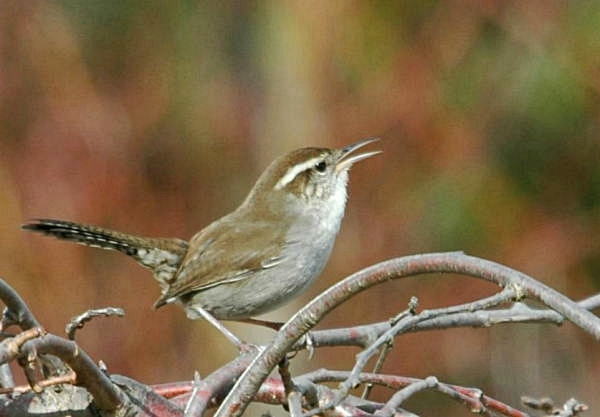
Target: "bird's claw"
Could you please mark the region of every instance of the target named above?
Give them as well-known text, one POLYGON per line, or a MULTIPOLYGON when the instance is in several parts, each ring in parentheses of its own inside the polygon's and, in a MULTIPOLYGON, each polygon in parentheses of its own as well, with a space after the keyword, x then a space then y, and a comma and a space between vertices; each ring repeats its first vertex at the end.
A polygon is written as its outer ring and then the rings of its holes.
POLYGON ((311 335, 311 332, 308 332, 303 335, 303 341, 302 341, 305 346, 308 353, 308 359, 310 360, 313 358, 315 351, 314 341, 311 335))

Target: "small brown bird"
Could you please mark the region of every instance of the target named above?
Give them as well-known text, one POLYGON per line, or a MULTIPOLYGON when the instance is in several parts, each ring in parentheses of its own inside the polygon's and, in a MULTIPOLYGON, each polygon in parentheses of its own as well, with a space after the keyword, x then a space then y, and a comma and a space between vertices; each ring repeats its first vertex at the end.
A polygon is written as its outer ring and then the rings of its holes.
POLYGON ((330 255, 344 213, 349 168, 356 162, 380 153, 380 151, 353 154, 356 150, 378 139, 369 138, 340 149, 306 148, 295 150, 275 160, 260 177, 246 199, 236 210, 211 224, 199 232, 188 242, 174 238, 153 238, 139 237, 95 226, 79 224, 60 220, 40 219, 23 225, 24 229, 91 246, 119 251, 130 256, 143 266, 151 269, 162 290, 162 294, 155 304, 155 308, 174 302, 183 306, 189 318, 205 317, 215 324, 210 315, 218 319, 244 321, 260 324, 269 324, 250 317, 273 310, 305 290, 322 271, 330 255))

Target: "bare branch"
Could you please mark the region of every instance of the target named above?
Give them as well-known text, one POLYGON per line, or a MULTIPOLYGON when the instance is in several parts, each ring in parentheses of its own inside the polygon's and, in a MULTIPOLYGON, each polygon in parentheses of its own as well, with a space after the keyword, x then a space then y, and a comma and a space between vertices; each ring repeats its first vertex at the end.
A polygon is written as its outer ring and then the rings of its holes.
POLYGON ((291 417, 302 417, 302 394, 296 390, 292 390, 287 395, 287 403, 289 411, 291 417))
MULTIPOLYGON (((438 317, 420 322, 405 332, 412 332, 462 327, 481 327, 486 328, 494 325, 506 323, 547 323, 561 325, 565 318, 553 310, 547 309, 534 308, 520 302, 513 304, 510 308, 485 310, 470 312, 457 313, 438 317)), ((320 330, 314 330, 310 332, 311 338, 315 348, 327 346, 353 346, 366 347, 391 327, 389 321, 381 322, 344 328, 320 330)), ((577 303, 582 307, 591 305, 587 300, 600 299, 600 297, 593 296, 577 303)), ((302 350, 304 341, 302 337, 292 350, 302 350)))
MULTIPOLYGON (((380 350, 380 356, 374 370, 378 372, 396 336, 407 332, 463 326, 489 326, 494 324, 530 321, 560 323, 566 318, 600 339, 600 319, 586 310, 600 307, 600 294, 577 304, 524 274, 498 264, 458 253, 441 253, 400 258, 372 266, 345 279, 316 298, 291 318, 281 329, 267 348, 242 344, 240 356, 202 380, 196 377, 194 383, 170 384, 155 388, 173 399, 169 402, 142 384, 136 383, 156 400, 156 410, 172 407, 167 415, 180 417, 184 412, 175 405, 187 405, 185 417, 201 416, 207 408, 222 404, 215 416, 241 415, 249 402, 262 400, 287 405, 292 416, 301 416, 304 409, 317 407, 327 415, 390 416, 413 415, 398 407, 411 395, 425 389, 434 389, 467 405, 471 411, 489 415, 488 409, 513 417, 527 417, 523 413, 486 396, 479 390, 443 384, 433 377, 423 380, 397 377, 361 372, 368 360, 380 350), (363 348, 352 371, 336 374, 340 387, 338 392, 317 383, 318 379, 308 374, 292 379, 285 359, 287 352, 305 347, 298 340, 330 311, 363 290, 388 280, 433 272, 460 273, 491 281, 505 289, 499 294, 467 304, 425 311, 411 315, 404 311, 392 321, 348 328, 310 332, 315 347, 326 346, 355 345, 363 348), (385 385, 398 391, 384 404, 368 401, 368 388, 361 399, 348 394, 350 389, 363 383, 385 385), (507 308, 492 310, 481 310, 522 297, 535 298, 555 310, 537 309, 518 302, 507 308), (278 362, 282 379, 273 378, 263 381, 278 362)), ((24 332, 0 342, 0 365, 18 357, 23 365, 33 364, 38 356, 55 355, 65 361, 76 373, 48 378, 36 382, 31 367, 25 366, 26 374, 36 392, 50 385, 74 382, 73 377, 90 392, 99 408, 112 411, 124 409, 130 400, 142 408, 146 406, 145 400, 125 395, 130 384, 116 386, 94 362, 72 342, 50 335, 37 337, 43 330, 33 328, 38 334, 24 332)), ((8 305, 1 326, 19 324, 24 328, 36 321, 24 302, 9 285, 0 279, 0 298, 8 305)), ((97 315, 123 315, 122 310, 108 308, 88 311, 72 320, 66 330, 70 338, 74 338, 76 330, 97 315)), ((574 417, 588 407, 571 399, 559 410, 554 408, 555 415, 574 417)), ((0 392, 26 392, 27 387, 14 387, 0 392)), ((332 371, 327 371, 331 382, 332 371)))
POLYGON ((588 410, 588 405, 578 402, 576 399, 572 398, 566 401, 564 405, 560 408, 554 406, 554 403, 551 398, 544 397, 539 399, 523 396, 521 400, 523 404, 535 410, 543 410, 548 416, 567 417, 576 417, 581 413, 588 410))
POLYGON ((127 402, 125 397, 119 388, 114 385, 111 381, 98 367, 84 351, 80 349, 74 342, 49 334, 28 341, 22 346, 21 351, 30 361, 38 355, 49 354, 56 356, 70 366, 77 376, 77 383, 85 387, 93 397, 95 402, 100 409, 107 410, 116 410, 125 406, 127 402))
POLYGON ((69 374, 49 378, 35 383, 35 386, 27 385, 17 386, 9 388, 0 388, 0 394, 21 394, 32 390, 35 392, 40 392, 44 389, 50 386, 58 385, 63 384, 74 384, 76 381, 76 374, 73 372, 67 373, 69 374))
MULTIPOLYGON (((387 356, 393 347, 393 339, 387 341, 381 350, 376 362, 373 368, 372 373, 378 373, 381 369, 387 356)), ((367 383, 363 392, 361 396, 362 399, 368 399, 373 387, 373 384, 367 383)))
POLYGON ((10 388, 15 386, 13 375, 9 365, 5 363, 0 365, 0 388, 10 388))
POLYGON ((428 320, 448 314, 483 309, 507 302, 516 296, 515 290, 511 288, 505 288, 503 291, 490 297, 470 303, 439 309, 425 310, 417 315, 405 317, 400 320, 368 347, 363 351, 356 355, 356 361, 349 378, 339 386, 338 395, 333 403, 325 405, 322 409, 331 408, 340 403, 359 382, 358 376, 362 371, 371 357, 374 355, 381 346, 391 342, 399 334, 412 327, 416 324, 424 320, 428 320))
POLYGON ((395 393, 392 397, 384 406, 384 407, 375 413, 376 416, 385 417, 392 417, 393 415, 403 402, 411 396, 421 391, 434 388, 439 384, 437 378, 431 376, 419 381, 415 382, 395 393))
MULTIPOLYGON (((485 413, 487 409, 511 417, 529 417, 529 415, 482 393, 479 389, 465 387, 438 382, 437 390, 449 396, 453 399, 463 404, 471 411, 485 413)), ((318 384, 324 382, 340 382, 345 380, 350 376, 350 372, 321 369, 294 378, 295 384, 303 394, 308 404, 331 401, 334 399, 335 394, 330 388, 318 384)), ((270 377, 262 384, 253 401, 276 405, 286 404, 287 399, 283 381, 279 378, 270 377)), ((369 373, 361 373, 358 378, 361 384, 369 383, 395 390, 400 390, 422 379, 392 375, 369 373)), ((189 400, 193 386, 191 380, 156 386, 156 392, 179 392, 183 394, 172 399, 172 403, 181 406, 185 405, 189 400)), ((346 410, 350 406, 368 413, 373 413, 382 408, 383 404, 365 400, 352 396, 348 396, 339 410, 346 410)), ((397 416, 413 415, 404 410, 399 410, 397 416)), ((212 402, 209 406, 215 406, 216 402, 212 402)), ((334 416, 338 412, 333 412, 334 416)))
POLYGON ((186 394, 189 394, 192 387, 193 381, 178 381, 180 382, 175 382, 151 385, 152 390, 157 394, 167 399, 172 398, 186 394))
MULTIPOLYGON (((373 412, 381 408, 383 404, 365 400, 355 397, 349 396, 345 402, 333 411, 328 411, 328 415, 334 416, 370 416, 369 411, 373 412)), ((279 378, 268 378, 261 387, 254 400, 262 403, 276 405, 284 405, 288 403, 283 381, 279 378)), ((325 386, 317 385, 306 379, 299 377, 297 381, 298 392, 303 394, 303 400, 308 404, 317 405, 320 400, 326 401, 333 398, 334 394, 332 390, 325 386)), ((189 381, 184 382, 174 383, 178 390, 184 390, 185 394, 172 398, 171 402, 179 407, 188 404, 190 397, 190 392, 193 391, 193 384, 189 381)), ((219 404, 212 400, 206 407, 214 407, 219 404)), ((162 390, 162 384, 157 389, 162 390)))
POLYGON ((3 340, 0 344, 0 363, 4 364, 15 359, 20 353, 22 345, 31 340, 36 338, 45 333, 43 329, 36 327, 22 332, 18 334, 14 337, 3 340))
POLYGON ((282 380, 286 394, 288 394, 296 389, 294 382, 292 380, 291 375, 289 369, 289 362, 287 358, 285 358, 278 364, 278 370, 282 380))
POLYGON ((1 323, 0 330, 3 330, 13 324, 17 324, 24 330, 41 326, 20 295, 6 282, 0 278, 0 298, 6 306, 1 323))
POLYGON ((510 268, 493 262, 459 253, 454 252, 417 255, 394 259, 377 264, 356 273, 338 283, 314 299, 291 318, 282 328, 268 347, 259 356, 241 377, 215 415, 221 417, 228 415, 237 416, 241 415, 266 377, 297 340, 333 309, 356 294, 374 285, 394 279, 429 273, 459 273, 493 282, 503 287, 511 285, 520 287, 527 296, 536 298, 568 319, 596 338, 600 340, 600 319, 563 295, 528 276, 510 268))
MULTIPOLYGON (((489 409, 511 417, 529 417, 527 414, 488 396, 483 394, 481 390, 438 382, 438 385, 452 398, 458 400, 467 406, 471 410, 482 410, 489 409), (461 396, 450 394, 450 390, 463 395, 461 396)), ((359 376, 359 383, 370 383, 397 390, 401 389, 421 380, 420 379, 400 376, 368 373, 361 373, 359 376)), ((302 375, 298 378, 305 378, 315 383, 326 382, 338 382, 347 380, 351 373, 347 371, 334 371, 325 369, 321 369, 310 373, 302 375)))
POLYGON ((289 412, 292 417, 298 417, 302 416, 303 408, 303 398, 305 399, 305 403, 309 404, 308 407, 312 407, 317 406, 319 402, 318 389, 312 382, 305 379, 299 379, 297 384, 294 380, 293 382, 289 369, 289 361, 286 356, 280 363, 278 369, 284 387, 286 402, 289 412))
POLYGON ((220 368, 199 382, 196 392, 189 404, 185 413, 186 417, 201 417, 205 410, 212 404, 218 404, 225 396, 229 392, 235 381, 247 368, 259 353, 258 347, 250 345, 245 345, 246 349, 241 355, 226 365, 220 368))
POLYGON ((289 368, 289 360, 285 356, 278 366, 279 373, 284 386, 288 409, 291 417, 302 417, 302 393, 297 388, 292 380, 289 368))
POLYGON ((189 409, 194 406, 194 399, 198 394, 198 393, 201 388, 201 379, 200 375, 198 371, 195 371, 194 374, 193 385, 193 389, 192 391, 189 399, 184 410, 184 415, 188 415, 190 414, 189 409))
POLYGON ((99 317, 107 317, 114 316, 123 317, 125 313, 122 308, 112 307, 108 307, 104 308, 96 309, 91 309, 77 316, 73 317, 70 321, 66 326, 65 331, 69 340, 75 340, 75 334, 77 330, 83 328, 86 323, 94 318, 99 317))
MULTIPOLYGON (((381 350, 378 358, 375 364, 372 373, 379 373, 382 367, 387 356, 393 347, 393 339, 389 339, 385 344, 381 350)), ((390 325, 395 325, 399 321, 409 315, 415 315, 418 304, 418 297, 411 297, 408 306, 407 310, 401 313, 391 320, 390 321, 390 325)), ((373 384, 367 383, 361 397, 363 400, 368 398, 373 387, 373 384)))
POLYGON ((111 380, 120 387, 123 392, 127 395, 131 403, 137 406, 139 411, 133 416, 144 417, 183 417, 183 411, 179 406, 159 395, 150 387, 132 379, 121 375, 111 375, 111 380))
POLYGON ((587 310, 594 310, 598 308, 600 308, 600 294, 597 294, 580 301, 579 304, 581 307, 587 310))

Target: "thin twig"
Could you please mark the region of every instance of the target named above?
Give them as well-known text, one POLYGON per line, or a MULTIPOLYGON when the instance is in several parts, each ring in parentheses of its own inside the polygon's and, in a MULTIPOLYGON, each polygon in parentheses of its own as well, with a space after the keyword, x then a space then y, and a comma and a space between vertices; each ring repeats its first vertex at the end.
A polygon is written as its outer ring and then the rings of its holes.
MULTIPOLYGON (((488 410, 510 417, 529 417, 529 415, 506 404, 484 394, 478 389, 465 387, 438 382, 437 390, 466 406, 469 411, 487 415, 488 410)), ((336 394, 329 388, 319 384, 325 382, 340 382, 345 380, 350 376, 350 371, 337 371, 325 369, 318 370, 298 376, 294 380, 296 385, 304 395, 309 404, 331 401, 336 394)), ((279 378, 271 377, 262 384, 253 401, 276 405, 287 404, 287 399, 283 381, 279 378)), ((394 375, 367 373, 361 373, 359 377, 361 383, 369 383, 395 390, 399 390, 422 380, 420 379, 394 375)), ((184 406, 188 403, 193 386, 192 381, 184 381, 156 386, 156 392, 178 392, 182 394, 178 397, 172 398, 171 402, 179 406, 184 406)), ((383 404, 361 399, 349 395, 344 403, 344 407, 348 406, 359 407, 363 410, 372 413, 382 408, 383 404)), ((407 411, 403 410, 398 415, 409 415, 407 411)), ((215 406, 217 402, 211 402, 208 406, 215 406)))
MULTIPOLYGON (((478 389, 465 387, 438 382, 438 390, 448 395, 452 398, 466 405, 470 410, 481 411, 485 410, 486 408, 510 417, 529 417, 527 414, 508 405, 490 397, 484 394, 478 389)), ((394 375, 377 374, 369 373, 360 373, 359 378, 361 383, 365 383, 370 382, 374 384, 397 390, 401 389, 421 380, 417 378, 413 378, 394 375)), ((300 376, 297 378, 307 379, 315 383, 344 381, 348 379, 350 375, 350 371, 336 371, 324 369, 320 369, 300 376)))
POLYGON ((63 384, 69 384, 73 385, 76 381, 76 374, 73 372, 67 373, 69 374, 49 378, 39 381, 35 382, 34 386, 28 385, 22 385, 9 388, 0 388, 0 394, 21 394, 29 391, 40 392, 44 389, 51 386, 63 384))
POLYGON ((0 363, 4 364, 15 359, 20 353, 21 348, 23 344, 46 333, 42 328, 36 327, 24 331, 11 338, 3 340, 0 344, 0 363))
POLYGON ((493 282, 501 286, 518 285, 526 295, 535 298, 556 311, 598 339, 600 339, 600 318, 580 307, 565 296, 530 277, 520 272, 496 263, 457 252, 417 255, 394 259, 377 264, 356 273, 341 281, 321 294, 299 311, 282 327, 273 340, 239 379, 216 413, 214 417, 241 416, 262 383, 271 371, 302 335, 309 330, 330 311, 356 294, 374 285, 394 279, 429 273, 446 273, 463 274, 493 282))
POLYGON ((526 396, 521 397, 521 402, 528 407, 535 410, 541 410, 549 416, 566 417, 575 417, 589 409, 587 405, 576 400, 577 399, 572 398, 566 401, 561 408, 555 407, 553 400, 550 398, 546 397, 538 399, 526 396))
POLYGON ((284 387, 286 394, 288 394, 296 389, 289 370, 289 359, 285 358, 278 364, 278 371, 281 377, 284 387))
POLYGON ((291 417, 301 417, 303 412, 302 407, 302 395, 299 391, 295 390, 288 393, 287 396, 287 403, 289 411, 291 417))
POLYGON ((564 404, 562 410, 561 409, 557 415, 559 417, 574 417, 578 416, 582 412, 586 412, 589 408, 586 404, 578 402, 575 398, 571 398, 564 404))
POLYGON ((374 415, 381 417, 392 417, 396 410, 405 401, 411 396, 421 391, 434 388, 437 386, 438 382, 437 378, 431 376, 419 381, 418 381, 402 389, 395 393, 382 409, 378 410, 374 415))
POLYGON ((578 304, 583 308, 587 310, 594 310, 598 308, 600 308, 600 294, 596 294, 580 301, 578 304))
MULTIPOLYGON (((392 340, 387 341, 382 348, 375 364, 372 371, 374 373, 379 373, 387 356, 393 347, 393 338, 392 340)), ((363 392, 361 396, 362 399, 368 399, 369 396, 373 388, 373 383, 367 383, 363 392)))
POLYGON ((253 361, 259 353, 259 348, 251 345, 246 345, 246 350, 235 359, 198 382, 198 388, 195 395, 189 401, 189 405, 186 410, 185 417, 201 417, 206 409, 211 405, 218 404, 230 390, 236 380, 248 367, 253 361))
MULTIPOLYGON (((132 413, 126 414, 127 417, 183 417, 183 412, 181 404, 177 404, 159 395, 149 386, 127 377, 114 374, 110 376, 111 381, 122 390, 137 409, 133 407, 132 413)), ((108 414, 113 417, 124 417, 116 413, 108 414)), ((101 415, 104 416, 106 412, 101 415)))
POLYGON ((414 316, 406 317, 400 320, 366 349, 356 355, 356 361, 349 378, 339 386, 338 393, 334 402, 325 406, 316 412, 320 412, 324 409, 334 407, 338 404, 347 396, 351 389, 356 387, 359 383, 358 375, 360 374, 369 360, 377 351, 381 346, 393 340, 396 336, 420 321, 427 320, 447 314, 451 314, 466 311, 473 311, 479 309, 483 309, 504 303, 514 298, 517 292, 512 288, 506 288, 499 293, 489 297, 470 303, 438 309, 425 310, 414 316))
MULTIPOLYGON (((379 373, 382 367, 387 356, 393 347, 393 339, 391 339, 385 343, 385 344, 382 348, 372 371, 372 373, 379 373)), ((413 296, 410 300, 408 306, 407 310, 402 312, 391 320, 390 321, 390 325, 393 326, 399 321, 409 315, 415 315, 418 304, 418 298, 413 296)), ((362 399, 368 399, 369 396, 373 388, 373 383, 367 383, 363 392, 361 396, 362 399)))
POLYGON ((6 363, 0 365, 0 388, 11 388, 15 386, 15 384, 12 372, 10 368, 10 365, 6 363))
MULTIPOLYGON (((405 332, 413 332, 462 327, 487 328, 493 325, 511 323, 546 323, 561 325, 564 321, 564 317, 551 309, 534 308, 518 301, 508 308, 484 310, 469 312, 456 313, 442 316, 420 322, 405 332)), ((356 346, 364 348, 369 345, 377 338, 391 327, 389 321, 374 323, 344 328, 337 328, 322 330, 314 330, 310 332, 315 348, 338 346, 356 346)), ((598 298, 594 296, 583 300, 577 303, 582 307, 591 305, 588 301, 598 298)), ((292 350, 301 350, 303 341, 301 338, 298 343, 294 346, 292 350)))
POLYGON ((284 357, 278 366, 278 370, 283 383, 289 412, 292 417, 298 417, 302 416, 302 393, 298 389, 292 379, 289 368, 289 361, 287 357, 284 357))
POLYGON ((20 326, 22 330, 28 330, 28 329, 41 326, 25 302, 21 297, 7 282, 0 278, 0 298, 6 306, 0 325, 0 330, 4 330, 12 324, 16 324, 20 326))
POLYGON ((50 334, 47 334, 25 342, 20 350, 27 358, 29 362, 33 361, 38 355, 48 354, 56 356, 65 362, 77 374, 77 383, 85 387, 93 397, 96 404, 100 409, 107 410, 117 410, 125 407, 128 403, 126 398, 118 387, 114 385, 111 381, 98 367, 90 357, 73 342, 50 334))
POLYGON ((194 374, 193 385, 193 389, 190 396, 189 401, 188 401, 184 410, 184 415, 188 415, 190 411, 189 412, 190 409, 193 405, 193 399, 197 396, 199 391, 201 388, 201 380, 200 375, 198 371, 195 371, 194 374))
POLYGON ((195 378, 191 381, 182 381, 166 383, 151 385, 151 388, 156 394, 168 399, 171 398, 190 393, 195 382, 195 378))
MULTIPOLYGON (((41 325, 22 298, 7 282, 0 278, 0 298, 6 307, 2 313, 0 321, 0 332, 2 332, 10 326, 15 325, 19 326, 22 330, 26 331, 32 329, 41 329, 41 325)), ((4 388, 9 388, 14 387, 14 379, 9 365, 4 363, 0 368, 0 386, 4 388)))
POLYGON ((114 316, 123 317, 125 313, 122 308, 112 307, 105 307, 107 308, 92 309, 88 310, 83 313, 72 318, 66 326, 65 331, 69 340, 75 340, 75 334, 77 330, 83 328, 86 323, 94 318, 99 317, 107 317, 114 316))

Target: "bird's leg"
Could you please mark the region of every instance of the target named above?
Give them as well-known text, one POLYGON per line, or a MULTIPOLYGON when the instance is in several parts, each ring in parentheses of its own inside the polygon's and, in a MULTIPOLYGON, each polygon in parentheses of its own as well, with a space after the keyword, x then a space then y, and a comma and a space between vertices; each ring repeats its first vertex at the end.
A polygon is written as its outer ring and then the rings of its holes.
POLYGON ((251 324, 256 325, 267 327, 275 331, 279 331, 281 327, 282 327, 284 323, 282 322, 275 322, 256 319, 251 318, 247 318, 245 319, 236 319, 235 321, 251 324))
MULTIPOLYGON (((235 321, 267 327, 275 331, 279 331, 285 323, 281 322, 275 322, 256 319, 250 318, 245 319, 239 319, 235 321)), ((302 340, 305 344, 309 357, 309 361, 314 355, 314 343, 310 331, 301 336, 306 339, 302 340)), ((292 357, 296 355, 294 354, 292 357)))
POLYGON ((242 350, 246 344, 242 341, 224 326, 217 320, 214 316, 204 309, 198 306, 194 306, 193 309, 217 329, 231 342, 239 349, 242 350))

